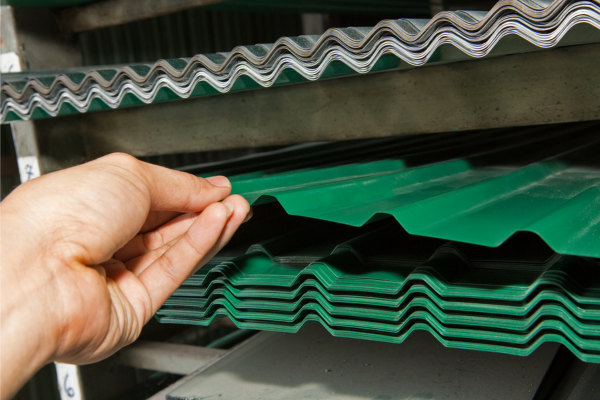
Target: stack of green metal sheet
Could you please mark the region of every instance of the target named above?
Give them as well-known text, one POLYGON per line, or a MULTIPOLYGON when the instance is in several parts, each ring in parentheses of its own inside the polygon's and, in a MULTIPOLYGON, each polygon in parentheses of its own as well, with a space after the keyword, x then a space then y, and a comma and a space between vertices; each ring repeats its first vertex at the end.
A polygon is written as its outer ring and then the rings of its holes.
POLYGON ((225 315, 242 328, 295 332, 307 321, 319 321, 332 335, 399 343, 415 330, 428 330, 446 346, 527 355, 546 341, 562 343, 583 360, 600 362, 600 261, 592 259, 559 255, 551 251, 536 235, 526 234, 515 235, 497 249, 408 235, 395 221, 385 220, 356 229, 317 221, 282 233, 283 227, 295 225, 282 216, 272 221, 257 221, 264 226, 280 225, 275 236, 251 246, 245 255, 221 262, 215 261, 201 269, 182 286, 157 314, 160 321, 205 325, 225 315))
POLYGON ((242 328, 295 332, 307 321, 318 321, 334 335, 399 343, 415 330, 428 330, 446 346, 527 355, 547 341, 562 343, 584 361, 600 362, 600 184, 598 123, 497 131, 482 135, 463 133, 312 146, 210 166, 203 172, 237 170, 242 174, 232 178, 234 189, 256 205, 257 217, 240 231, 228 247, 184 284, 157 314, 160 321, 204 325, 226 315, 242 328), (338 154, 319 165, 311 155, 338 154), (297 154, 314 163, 311 167, 298 157, 299 168, 289 171, 297 154), (271 166, 267 170, 253 171, 256 166, 271 166), (286 166, 276 167, 286 158, 286 166))

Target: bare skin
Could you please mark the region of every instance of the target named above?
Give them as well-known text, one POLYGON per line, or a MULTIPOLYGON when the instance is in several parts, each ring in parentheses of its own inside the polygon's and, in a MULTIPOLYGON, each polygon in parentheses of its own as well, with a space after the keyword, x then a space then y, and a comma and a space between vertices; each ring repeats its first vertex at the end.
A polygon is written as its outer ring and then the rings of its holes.
POLYGON ((42 366, 53 361, 83 364, 102 360, 135 340, 143 327, 178 286, 225 245, 249 213, 249 205, 241 196, 231 195, 230 182, 224 177, 201 178, 144 163, 124 154, 113 154, 83 165, 43 176, 19 186, 0 204, 1 226, 1 300, 0 305, 1 399, 9 399, 42 366))

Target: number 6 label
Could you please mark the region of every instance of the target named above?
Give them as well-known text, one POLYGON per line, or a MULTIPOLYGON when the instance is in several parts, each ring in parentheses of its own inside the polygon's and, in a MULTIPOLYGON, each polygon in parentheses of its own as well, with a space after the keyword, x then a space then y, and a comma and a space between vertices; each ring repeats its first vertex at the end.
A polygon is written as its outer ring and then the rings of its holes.
POLYGON ((57 378, 60 392, 61 400, 84 400, 82 393, 79 376, 79 371, 77 366, 75 365, 59 363, 55 363, 57 374, 57 378))

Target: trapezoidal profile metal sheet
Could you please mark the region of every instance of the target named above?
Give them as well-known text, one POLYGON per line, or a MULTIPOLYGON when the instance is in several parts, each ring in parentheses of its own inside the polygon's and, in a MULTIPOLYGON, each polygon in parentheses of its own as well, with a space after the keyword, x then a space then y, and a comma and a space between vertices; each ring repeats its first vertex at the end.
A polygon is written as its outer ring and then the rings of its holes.
POLYGON ((321 36, 306 36, 283 38, 272 44, 236 47, 231 53, 220 53, 170 60, 161 60, 152 65, 143 64, 110 68, 83 68, 54 72, 41 72, 3 75, 1 121, 7 121, 105 109, 175 99, 312 80, 422 65, 427 63, 459 61, 473 57, 484 57, 497 47, 498 54, 510 54, 555 46, 560 42, 565 45, 600 42, 600 6, 597 1, 554 1, 502 0, 489 12, 442 12, 431 20, 407 19, 381 21, 376 27, 331 29, 321 36), (500 47, 499 43, 506 35, 523 39, 508 42, 500 47))
POLYGON ((257 214, 219 254, 184 283, 156 314, 160 322, 206 326, 226 315, 240 328, 295 332, 310 321, 317 321, 335 336, 402 344, 414 331, 427 330, 447 347, 506 353, 527 356, 545 342, 559 342, 586 362, 599 362, 600 274, 598 260, 554 254, 537 235, 523 233, 514 236, 497 249, 410 235, 390 218, 358 228, 306 218, 294 217, 279 213, 275 204, 256 206, 257 214))
POLYGON ((595 122, 574 124, 435 135, 419 135, 411 137, 322 144, 323 152, 316 146, 309 146, 278 156, 253 157, 244 162, 235 161, 213 166, 209 170, 195 169, 200 174, 224 174, 231 177, 234 193, 240 194, 254 205, 277 200, 289 214, 320 219, 356 227, 390 214, 411 234, 495 247, 501 244, 518 231, 537 233, 556 253, 600 258, 600 125, 595 122))

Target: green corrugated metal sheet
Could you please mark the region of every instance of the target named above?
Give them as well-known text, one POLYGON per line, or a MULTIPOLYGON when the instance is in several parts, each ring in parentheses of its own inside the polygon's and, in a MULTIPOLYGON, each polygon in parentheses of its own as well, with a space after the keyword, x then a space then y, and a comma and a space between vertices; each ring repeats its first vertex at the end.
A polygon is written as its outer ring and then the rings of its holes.
POLYGON ((401 343, 415 330, 428 330, 446 346, 527 355, 545 341, 562 343, 583 360, 600 363, 600 265, 598 260, 556 255, 536 235, 519 234, 498 248, 488 248, 409 235, 390 219, 358 228, 280 215, 270 216, 269 206, 259 206, 256 220, 242 228, 241 233, 218 257, 191 277, 156 314, 161 322, 207 325, 215 319, 228 315, 241 328, 296 332, 306 321, 318 321, 336 336, 401 343), (248 254, 229 259, 233 255, 242 253, 245 246, 248 254), (252 238, 264 240, 251 246, 252 238))
MULTIPOLYGON (((365 161, 321 168, 308 168, 287 172, 264 173, 246 179, 233 177, 233 191, 244 196, 254 205, 277 200, 289 214, 313 218, 355 226, 360 226, 383 215, 391 215, 411 234, 488 246, 498 246, 518 231, 538 233, 557 253, 600 258, 600 137, 597 123, 586 125, 518 129, 478 136, 472 135, 467 143, 463 134, 448 135, 444 141, 428 141, 427 137, 401 139, 386 149, 389 160, 365 161)), ((364 158, 370 157, 368 144, 346 156, 357 158, 364 152, 364 158)), ((309 148, 303 158, 310 158, 317 149, 309 148)), ((260 164, 260 158, 254 158, 252 162, 260 164)))
POLYGON ((287 149, 187 169, 200 175, 229 174, 235 191, 255 205, 255 217, 241 228, 227 247, 189 279, 156 314, 161 322, 205 325, 226 315, 242 328, 295 332, 308 321, 318 321, 335 336, 401 343, 415 330, 429 330, 444 346, 526 355, 545 342, 560 342, 584 361, 600 362, 600 136, 600 122, 548 126, 302 145, 287 149))

